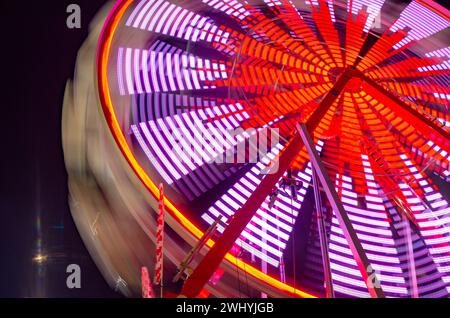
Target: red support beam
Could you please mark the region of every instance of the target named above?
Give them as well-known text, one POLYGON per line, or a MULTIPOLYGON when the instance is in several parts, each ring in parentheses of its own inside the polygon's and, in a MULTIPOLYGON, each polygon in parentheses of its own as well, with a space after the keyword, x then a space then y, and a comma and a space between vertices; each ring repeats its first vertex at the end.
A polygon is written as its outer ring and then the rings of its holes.
MULTIPOLYGON (((276 184, 283 175, 304 145, 298 133, 294 131, 294 135, 278 158, 278 165, 275 165, 276 171, 270 171, 274 173, 266 175, 258 187, 241 208, 237 210, 230 223, 221 236, 200 262, 192 274, 186 281, 180 295, 190 298, 196 298, 224 258, 258 210, 264 201, 270 194, 276 184)), ((351 68, 344 71, 337 81, 334 87, 325 96, 315 111, 308 119, 306 125, 310 131, 314 132, 323 117, 340 94, 344 89, 349 80, 354 76, 355 70, 351 68)))
POLYGON ((180 294, 189 298, 195 298, 203 288, 222 261, 226 254, 231 248, 235 242, 257 211, 266 198, 270 193, 275 185, 280 179, 292 161, 298 153, 302 145, 300 137, 299 139, 297 135, 292 138, 279 158, 278 170, 274 173, 266 175, 258 187, 252 194, 242 207, 237 211, 221 236, 201 261, 186 281, 180 294))

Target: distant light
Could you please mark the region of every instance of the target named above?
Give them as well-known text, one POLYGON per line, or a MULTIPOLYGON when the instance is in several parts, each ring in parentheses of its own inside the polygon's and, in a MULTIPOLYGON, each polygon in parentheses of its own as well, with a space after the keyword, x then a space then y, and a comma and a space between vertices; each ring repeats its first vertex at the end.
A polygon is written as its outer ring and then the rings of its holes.
POLYGON ((48 257, 47 255, 39 254, 38 254, 31 260, 36 263, 41 264, 47 261, 48 257))

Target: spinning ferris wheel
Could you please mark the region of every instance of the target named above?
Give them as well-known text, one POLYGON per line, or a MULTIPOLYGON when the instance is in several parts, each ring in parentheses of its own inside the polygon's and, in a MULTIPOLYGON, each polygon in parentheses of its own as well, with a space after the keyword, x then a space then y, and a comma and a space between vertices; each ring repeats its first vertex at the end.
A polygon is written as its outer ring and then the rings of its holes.
POLYGON ((215 296, 254 296, 257 291, 273 297, 448 297, 450 293, 450 173, 449 12, 433 2, 416 0, 398 3, 387 1, 288 1, 193 0, 185 1, 148 0, 134 1, 117 1, 110 11, 98 42, 95 92, 100 98, 104 128, 113 138, 107 139, 135 178, 149 198, 159 198, 158 184, 164 184, 172 241, 167 247, 168 259, 176 266, 212 225, 217 223, 217 231, 199 255, 181 292, 184 296, 194 297, 204 294, 204 287, 215 296))

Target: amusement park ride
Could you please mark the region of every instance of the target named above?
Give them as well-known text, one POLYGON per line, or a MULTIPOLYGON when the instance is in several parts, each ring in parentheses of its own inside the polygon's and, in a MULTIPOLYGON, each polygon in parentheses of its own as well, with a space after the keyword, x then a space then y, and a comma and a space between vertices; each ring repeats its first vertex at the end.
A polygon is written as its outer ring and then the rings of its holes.
POLYGON ((450 116, 449 107, 450 11, 428 0, 397 1, 335 0, 266 0, 262 1, 224 0, 120 0, 108 9, 106 20, 101 16, 81 54, 76 68, 92 75, 76 79, 66 92, 64 131, 83 130, 83 137, 76 140, 65 133, 65 153, 78 153, 81 162, 66 161, 69 172, 73 215, 84 240, 100 269, 111 284, 119 278, 126 282, 122 292, 131 296, 140 292, 141 267, 146 297, 151 295, 149 287, 158 250, 164 263, 166 289, 178 281, 184 284, 160 296, 205 297, 450 297, 450 116), (265 153, 258 151, 260 132, 271 130, 265 153), (220 160, 230 155, 243 154, 244 161, 220 160), (97 232, 88 231, 96 218, 97 232), (164 249, 160 234, 164 227, 164 249), (160 211, 166 210, 162 221, 160 211))

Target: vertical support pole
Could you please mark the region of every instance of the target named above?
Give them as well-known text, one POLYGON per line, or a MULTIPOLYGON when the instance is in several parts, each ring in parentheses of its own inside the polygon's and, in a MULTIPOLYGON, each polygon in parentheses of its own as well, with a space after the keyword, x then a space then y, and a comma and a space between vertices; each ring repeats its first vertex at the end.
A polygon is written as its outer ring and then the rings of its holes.
POLYGON ((308 152, 313 168, 316 172, 319 179, 324 189, 328 199, 338 219, 341 228, 348 243, 369 292, 372 297, 380 298, 384 297, 384 293, 378 280, 375 273, 369 273, 372 268, 367 257, 348 216, 340 201, 335 189, 327 172, 315 148, 315 145, 306 125, 297 123, 297 129, 308 152))
POLYGON ((164 281, 163 280, 164 268, 163 264, 164 258, 164 235, 165 215, 164 196, 163 187, 163 183, 159 187, 160 194, 158 204, 158 221, 157 219, 158 227, 157 226, 156 250, 155 276, 154 279, 155 285, 160 285, 160 297, 163 298, 164 281))
POLYGON ((406 242, 407 248, 407 253, 409 270, 410 282, 410 293, 412 298, 419 298, 419 294, 417 282, 416 266, 415 265, 414 252, 411 233, 411 229, 410 222, 406 215, 403 213, 403 220, 404 238, 406 242))
POLYGON ((322 258, 326 291, 326 298, 334 298, 334 292, 332 280, 329 255, 328 250, 328 242, 327 238, 325 222, 323 213, 320 193, 319 188, 319 181, 316 173, 314 168, 312 168, 312 176, 316 206, 317 220, 317 224, 319 233, 322 258))
POLYGON ((141 268, 141 282, 142 294, 142 298, 155 298, 154 293, 148 271, 147 266, 146 268, 145 266, 141 268))

